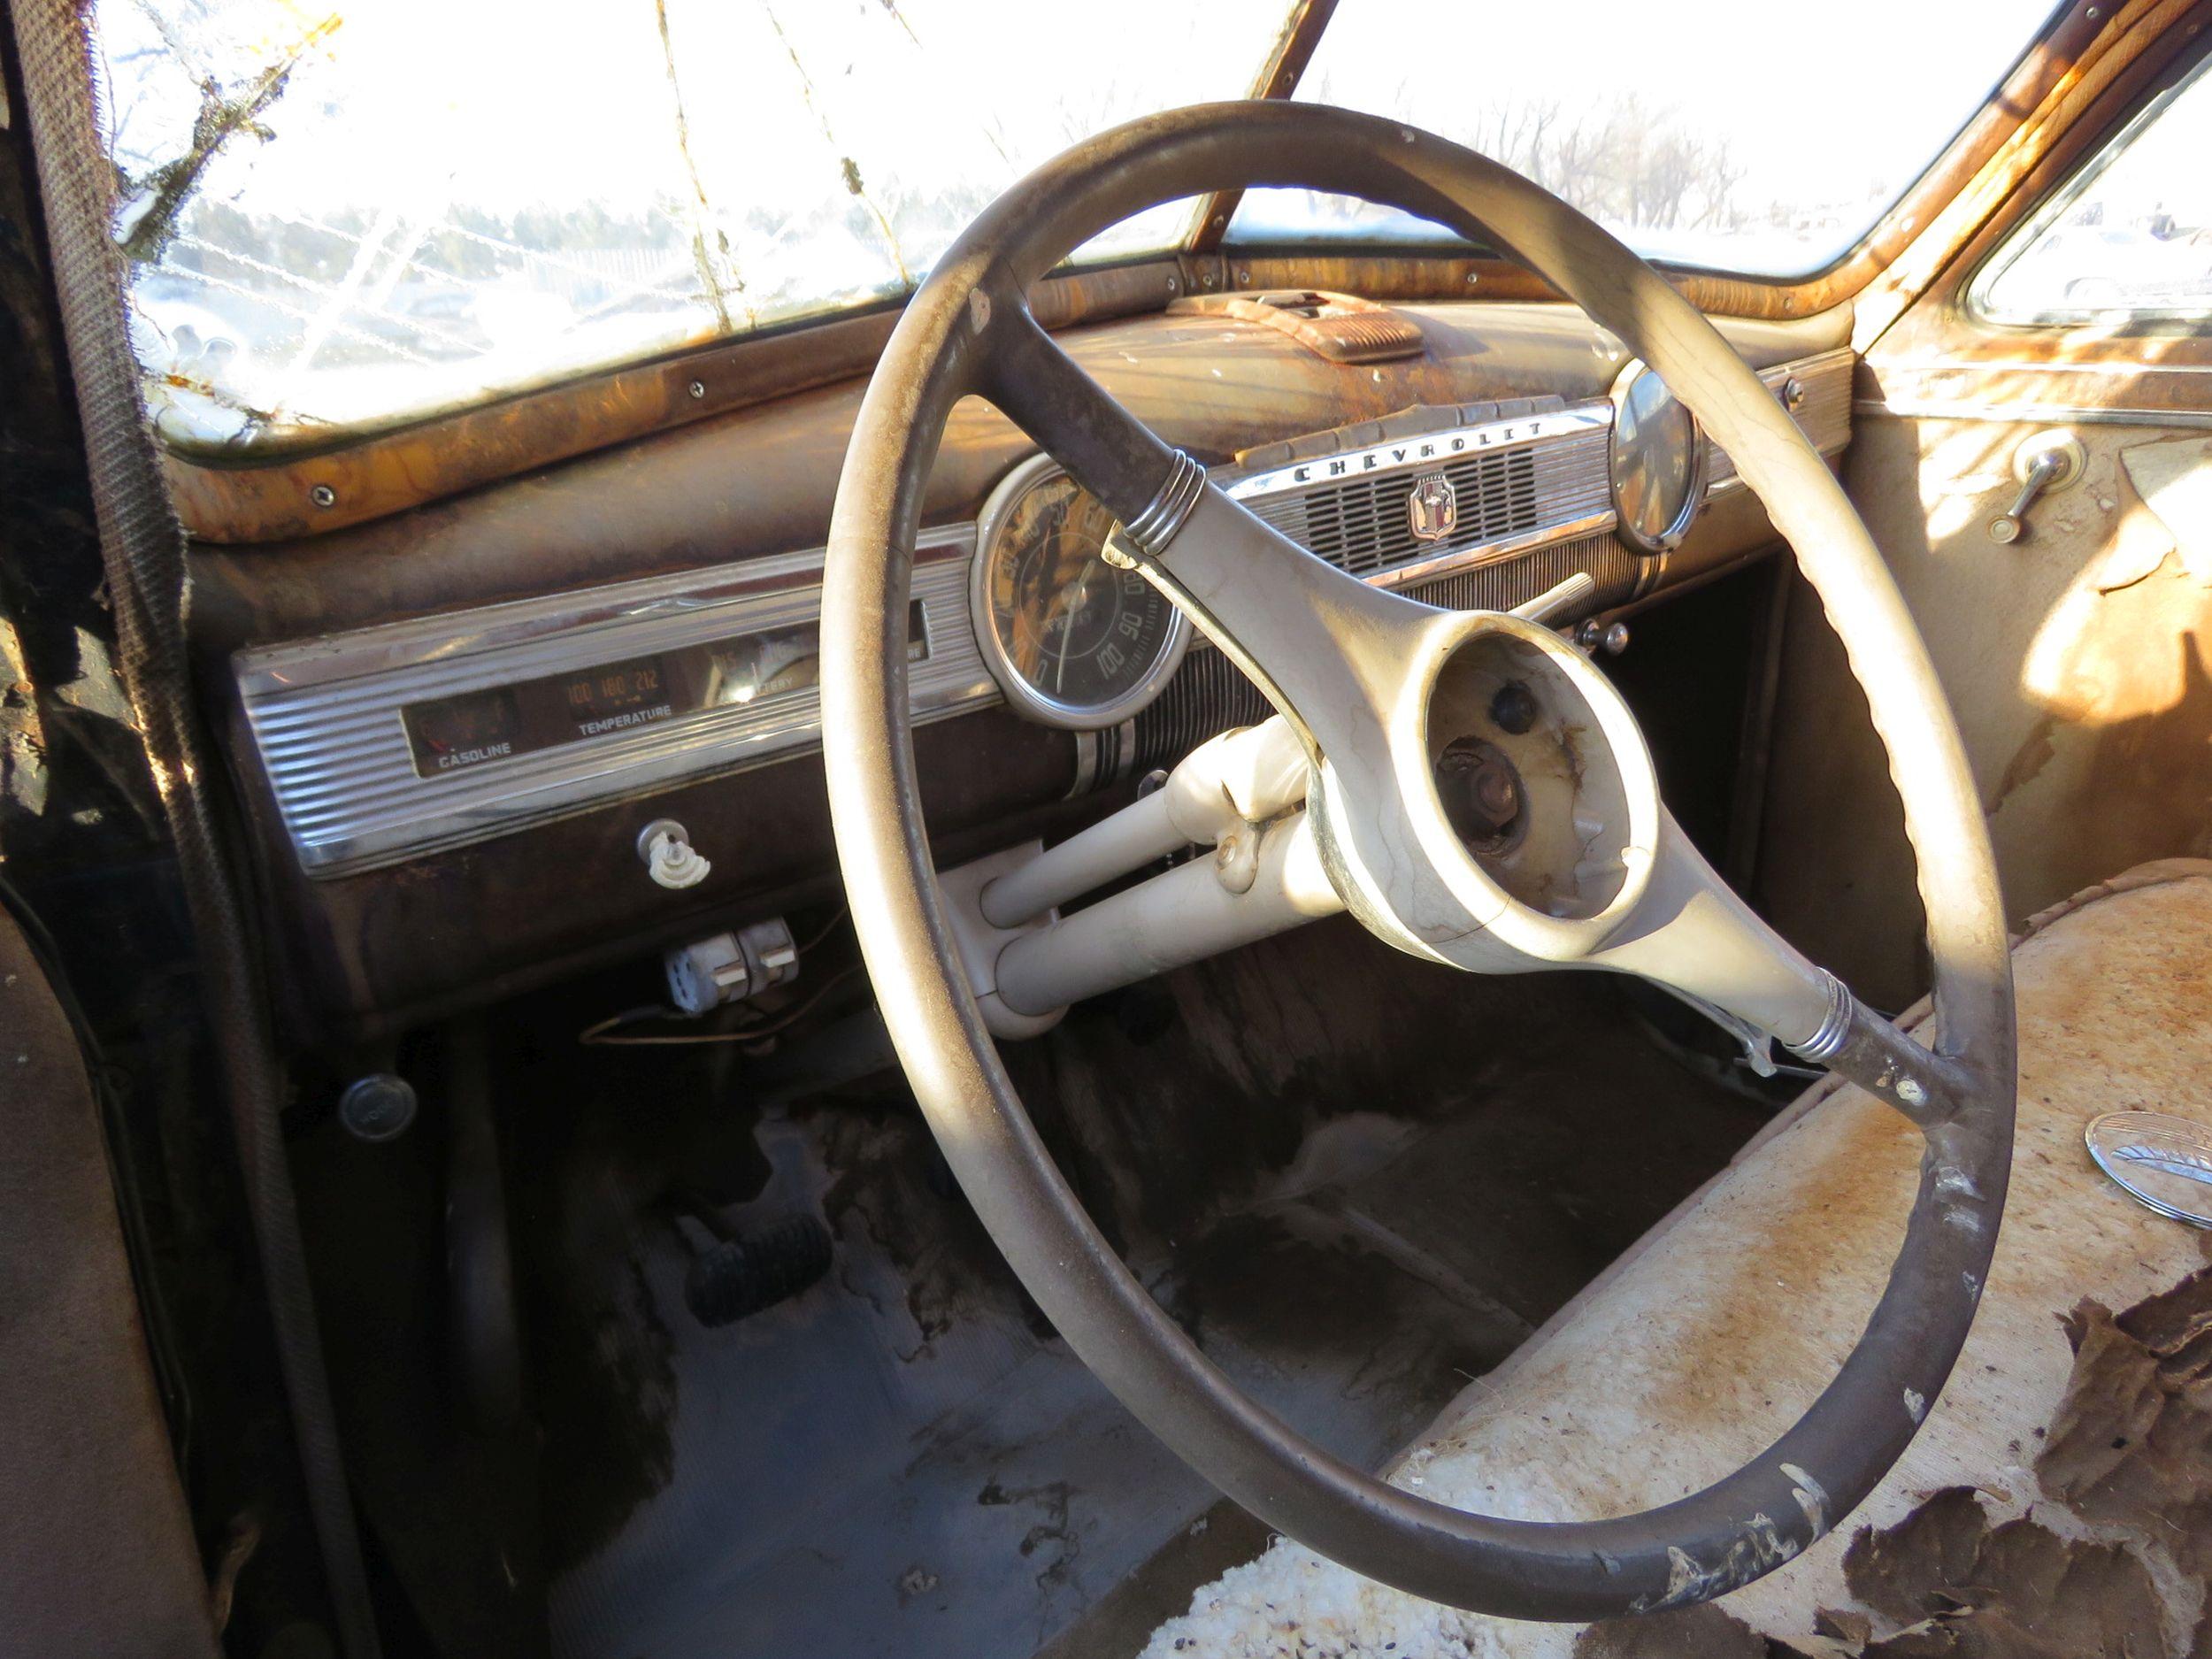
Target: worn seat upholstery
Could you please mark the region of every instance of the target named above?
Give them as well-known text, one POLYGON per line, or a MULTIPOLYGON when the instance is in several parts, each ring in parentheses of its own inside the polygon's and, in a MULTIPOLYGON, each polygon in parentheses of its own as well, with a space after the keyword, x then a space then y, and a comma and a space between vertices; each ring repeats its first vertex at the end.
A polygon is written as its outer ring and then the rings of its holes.
MULTIPOLYGON (((1804 1409, 1833 1375, 1878 1297, 1910 1206, 1920 1144, 1916 1131, 1855 1088, 1819 1085, 1495 1371, 1467 1389, 1393 1468, 1393 1481, 1461 1507, 1536 1519, 1624 1514, 1678 1499, 1753 1456, 1804 1409)), ((1854 1607, 1841 1570, 1850 1532, 1898 1523, 1933 1490, 1976 1486, 1993 1518, 2024 1513, 2037 1497, 2033 1450, 2065 1387, 2074 1356, 2060 1318, 2085 1297, 2121 1309, 2170 1286, 2205 1262, 2204 1234, 2139 1207, 2097 1171, 2083 1148, 2084 1125, 2105 1110, 2157 1110, 2212 1120, 2212 861, 2171 860, 2143 866, 2038 916, 2015 950, 2021 1036, 2019 1117, 2009 1210, 1976 1325, 1954 1377, 1907 1455, 1856 1514, 1801 1557, 1722 1603, 1756 1631, 1817 1650, 1816 1611, 1854 1607)), ((1155 1632, 1147 1656, 1271 1655, 1565 1656, 1577 1649, 1577 1630, 1467 1616, 1388 1590, 1279 1539, 1257 1560, 1200 1589, 1189 1612, 1155 1632)))

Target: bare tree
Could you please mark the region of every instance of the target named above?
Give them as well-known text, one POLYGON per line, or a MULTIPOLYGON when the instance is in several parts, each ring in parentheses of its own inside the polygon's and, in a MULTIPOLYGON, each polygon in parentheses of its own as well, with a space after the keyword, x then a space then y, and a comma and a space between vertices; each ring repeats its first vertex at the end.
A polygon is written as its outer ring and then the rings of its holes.
POLYGON ((1555 97, 1512 98, 1478 107, 1462 130, 1469 144, 1601 219, 1639 228, 1733 228, 1747 218, 1734 193, 1746 173, 1724 142, 1694 130, 1672 110, 1655 108, 1632 90, 1590 108, 1569 113, 1555 97))

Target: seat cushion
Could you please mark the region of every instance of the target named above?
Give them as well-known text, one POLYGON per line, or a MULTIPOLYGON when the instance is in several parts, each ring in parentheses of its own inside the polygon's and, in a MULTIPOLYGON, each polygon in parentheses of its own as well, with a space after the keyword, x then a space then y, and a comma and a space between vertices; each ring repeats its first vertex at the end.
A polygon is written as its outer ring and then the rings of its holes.
MULTIPOLYGON (((1614 1516, 1662 1505, 1704 1486, 1763 1450, 1828 1384, 1869 1317, 1892 1264, 1915 1190, 1921 1140, 1910 1125, 1860 1091, 1832 1081, 1816 1087, 1499 1369, 1467 1389, 1389 1471, 1394 1483, 1467 1509, 1543 1520, 1614 1516)), ((2018 1126, 2010 1198, 1989 1284, 1960 1364, 1907 1455, 1852 1517, 1800 1557, 1721 1604, 1755 1631, 1816 1650, 1816 1612, 1855 1608, 1842 1564, 1855 1529, 1897 1525, 1936 1490, 1975 1486, 1993 1520, 2022 1514, 2037 1496, 2034 1450, 2064 1391, 2075 1358, 2062 1320, 2086 1297, 2121 1309, 2169 1287, 2207 1260, 2206 1234, 2143 1209, 2095 1170, 2082 1142, 2085 1125, 2104 1111, 2146 1109, 2212 1120, 2212 861, 2173 860, 2141 867, 2036 917, 2015 954, 2021 1040, 2018 1126)), ((1259 1558, 1199 1590, 1191 1611, 1156 1632, 1147 1656, 1304 1654, 1417 1659, 1431 1655, 1560 1656, 1576 1652, 1578 1630, 1471 1616, 1390 1591, 1279 1539, 1259 1558)))

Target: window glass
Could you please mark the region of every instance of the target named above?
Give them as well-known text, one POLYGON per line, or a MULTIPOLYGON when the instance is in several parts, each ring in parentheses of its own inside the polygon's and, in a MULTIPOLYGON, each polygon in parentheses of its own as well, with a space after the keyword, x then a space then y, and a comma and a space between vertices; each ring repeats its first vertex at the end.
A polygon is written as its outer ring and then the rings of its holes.
POLYGON ((1990 261, 1970 291, 1970 303, 1995 320, 2032 323, 2136 317, 2200 323, 2212 319, 2212 75, 2200 67, 2189 80, 2155 103, 1990 261))
MULTIPOLYGON (((1341 0, 1295 95, 1412 122, 1512 166, 1601 220, 1647 257, 1751 274, 1799 277, 1825 267, 1858 242, 1947 145, 2049 20, 2052 0, 1864 0, 1813 16, 1768 0, 1710 0, 1692 8, 1640 0, 1582 0, 1568 7, 1475 0, 1409 10, 1397 0, 1341 0)), ((1230 228, 1231 240, 1250 244, 1313 242, 1436 242, 1440 227, 1400 213, 1299 190, 1249 192, 1230 228)))
MULTIPOLYGON (((161 429, 173 439, 244 445, 382 423, 586 370, 907 293, 973 215, 1018 175, 1097 130, 1166 107, 1247 94, 1278 36, 1289 0, 1120 0, 1110 9, 1011 0, 367 0, 340 12, 298 0, 95 0, 111 153, 125 182, 119 236, 131 260, 134 337, 161 429)), ((1190 210, 1171 204, 1116 227, 1082 253, 1094 260, 1164 249, 1181 238, 1190 210)))

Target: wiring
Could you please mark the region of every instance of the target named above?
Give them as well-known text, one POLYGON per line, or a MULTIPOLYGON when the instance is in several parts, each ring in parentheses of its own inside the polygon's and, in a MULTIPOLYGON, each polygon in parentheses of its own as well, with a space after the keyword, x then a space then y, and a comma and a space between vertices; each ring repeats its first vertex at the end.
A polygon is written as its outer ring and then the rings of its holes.
POLYGON ((849 912, 849 905, 841 902, 832 915, 812 936, 795 947, 801 956, 810 953, 827 940, 844 921, 849 912))
POLYGON ((691 1046, 753 1042, 780 1033, 812 1011, 835 988, 861 972, 863 964, 856 962, 829 976, 803 1001, 775 1019, 720 1032, 637 1035, 616 1034, 619 1027, 654 1020, 686 1018, 669 1008, 653 1004, 620 1012, 584 1029, 578 1036, 579 1043, 590 1046, 691 1046))

